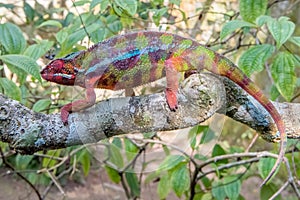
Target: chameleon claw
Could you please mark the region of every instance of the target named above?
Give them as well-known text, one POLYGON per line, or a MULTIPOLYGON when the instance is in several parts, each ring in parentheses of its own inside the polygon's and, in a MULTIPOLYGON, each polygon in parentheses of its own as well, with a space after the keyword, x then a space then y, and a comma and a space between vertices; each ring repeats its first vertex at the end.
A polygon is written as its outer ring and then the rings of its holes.
POLYGON ((166 97, 167 103, 171 111, 176 111, 178 108, 177 95, 176 93, 178 92, 175 92, 167 88, 165 92, 166 92, 166 97))
POLYGON ((169 105, 170 110, 174 112, 178 109, 178 108, 177 104, 174 108, 171 108, 169 105))

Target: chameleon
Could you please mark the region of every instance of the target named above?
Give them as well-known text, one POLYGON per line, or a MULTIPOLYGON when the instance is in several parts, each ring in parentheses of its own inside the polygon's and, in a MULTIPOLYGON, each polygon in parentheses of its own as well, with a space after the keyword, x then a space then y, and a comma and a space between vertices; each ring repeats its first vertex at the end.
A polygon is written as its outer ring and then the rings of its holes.
POLYGON ((167 103, 170 109, 175 112, 178 107, 177 94, 179 86, 178 73, 195 71, 199 72, 204 69, 214 74, 226 77, 235 83, 257 100, 268 112, 273 119, 281 136, 274 135, 273 142, 280 142, 280 149, 278 157, 272 169, 262 184, 267 183, 280 165, 283 160, 285 152, 287 140, 285 129, 285 125, 280 115, 275 107, 263 93, 232 61, 208 48, 194 40, 170 33, 158 31, 139 31, 119 35, 112 37, 94 45, 86 50, 74 52, 64 57, 53 60, 40 72, 43 79, 60 84, 72 86, 75 85, 80 86, 86 89, 86 98, 64 105, 61 109, 61 118, 64 124, 67 124, 69 113, 78 111, 91 106, 95 103, 96 97, 94 88, 99 88, 112 90, 129 89, 166 77, 166 85, 165 94, 167 103))

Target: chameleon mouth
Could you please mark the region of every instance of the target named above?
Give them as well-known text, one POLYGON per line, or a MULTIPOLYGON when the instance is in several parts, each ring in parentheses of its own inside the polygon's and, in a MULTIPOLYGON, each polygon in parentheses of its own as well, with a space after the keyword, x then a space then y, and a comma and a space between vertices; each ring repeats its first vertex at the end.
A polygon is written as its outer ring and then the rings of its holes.
POLYGON ((73 75, 64 74, 60 73, 55 73, 57 74, 53 74, 53 77, 59 77, 66 78, 71 80, 73 76, 73 75))
POLYGON ((51 78, 51 75, 46 72, 44 71, 46 70, 42 70, 40 73, 43 79, 48 80, 52 79, 51 78))

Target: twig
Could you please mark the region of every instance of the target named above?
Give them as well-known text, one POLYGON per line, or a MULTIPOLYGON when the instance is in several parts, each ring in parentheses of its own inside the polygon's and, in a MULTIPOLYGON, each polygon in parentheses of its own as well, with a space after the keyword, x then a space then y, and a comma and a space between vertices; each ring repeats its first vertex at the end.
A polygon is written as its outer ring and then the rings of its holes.
POLYGON ((250 143, 245 151, 246 153, 249 152, 252 147, 256 141, 258 139, 259 135, 257 132, 255 136, 252 140, 251 143, 250 143))
POLYGON ((265 151, 261 152, 257 152, 239 153, 229 154, 218 156, 208 159, 203 163, 198 166, 201 168, 202 168, 207 165, 211 163, 213 163, 222 160, 226 159, 230 159, 244 157, 270 157, 277 158, 277 154, 275 154, 268 152, 265 151))
POLYGON ((256 162, 258 162, 260 159, 260 157, 254 157, 256 158, 251 158, 247 160, 243 160, 239 161, 226 164, 225 164, 221 166, 216 169, 213 169, 206 172, 199 176, 197 176, 197 180, 199 180, 204 177, 211 173, 213 173, 217 171, 222 171, 220 170, 231 168, 237 166, 251 163, 256 162))
POLYGON ((66 156, 65 155, 62 159, 61 157, 61 162, 60 162, 49 169, 45 168, 38 170, 37 173, 41 173, 51 171, 56 169, 63 164, 73 155, 84 148, 86 148, 85 144, 84 146, 83 144, 81 147, 74 149, 71 153, 66 156))
MULTIPOLYGON (((44 199, 50 190, 53 184, 54 184, 53 180, 52 179, 50 183, 49 183, 47 187, 44 191, 42 195, 43 199, 44 199)), ((72 167, 70 167, 66 170, 65 170, 59 174, 56 178, 59 179, 63 177, 63 176, 67 174, 71 171, 72 171, 72 167)))
POLYGON ((153 143, 164 145, 172 148, 173 149, 178 151, 190 159, 191 162, 196 166, 197 166, 197 162, 188 154, 178 147, 172 144, 161 141, 154 140, 150 139, 145 139, 141 140, 144 142, 153 143))
POLYGON ((7 162, 5 157, 4 156, 2 149, 3 148, 0 148, 0 152, 2 159, 3 164, 9 168, 13 171, 23 180, 33 189, 37 196, 39 200, 43 200, 39 192, 31 182, 25 177, 20 173, 15 171, 14 167, 7 162))
POLYGON ((127 199, 130 199, 130 195, 131 196, 128 189, 125 181, 123 175, 122 171, 121 173, 119 173, 120 178, 121 176, 121 183, 126 195, 127 199))
POLYGON ((141 148, 139 148, 139 150, 135 156, 127 165, 122 168, 124 169, 122 169, 118 172, 122 172, 122 173, 126 171, 132 164, 133 166, 133 162, 134 164, 135 162, 138 158, 143 152, 144 150, 145 152, 145 145, 146 147, 148 143, 147 143, 141 148))
POLYGON ((62 187, 58 182, 55 176, 49 171, 47 171, 47 172, 50 177, 52 181, 63 195, 65 195, 65 193, 62 187))
POLYGON ((289 184, 289 181, 286 181, 281 187, 281 188, 276 191, 269 199, 270 200, 272 200, 276 198, 289 184))
POLYGON ((76 11, 79 15, 79 20, 80 18, 81 23, 83 26, 83 28, 85 32, 88 37, 88 38, 90 42, 90 36, 85 26, 82 18, 81 15, 80 15, 78 10, 75 4, 74 0, 72 0, 73 6, 75 7, 76 11))

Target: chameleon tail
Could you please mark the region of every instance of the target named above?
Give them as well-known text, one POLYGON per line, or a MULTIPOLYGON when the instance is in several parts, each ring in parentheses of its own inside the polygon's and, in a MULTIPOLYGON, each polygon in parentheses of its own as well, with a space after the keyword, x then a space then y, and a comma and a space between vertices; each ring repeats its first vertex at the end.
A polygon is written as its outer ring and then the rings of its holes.
MULTIPOLYGON (((269 112, 273 119, 276 124, 277 128, 280 133, 280 151, 277 159, 272 169, 268 175, 263 182, 261 186, 267 183, 272 177, 283 160, 286 148, 287 139, 285 131, 285 126, 283 121, 280 115, 277 110, 267 97, 263 93, 245 74, 230 61, 225 58, 217 56, 219 60, 209 67, 206 68, 207 70, 219 75, 227 77, 238 85, 253 97, 269 112)), ((278 138, 273 141, 278 141, 278 138)))

